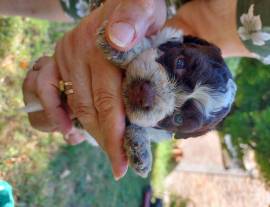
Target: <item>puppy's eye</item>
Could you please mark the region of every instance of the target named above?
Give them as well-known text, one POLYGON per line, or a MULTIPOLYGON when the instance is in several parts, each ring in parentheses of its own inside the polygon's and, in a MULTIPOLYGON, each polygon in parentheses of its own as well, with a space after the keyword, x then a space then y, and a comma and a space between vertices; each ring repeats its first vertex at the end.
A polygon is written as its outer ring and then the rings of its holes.
POLYGON ((185 60, 184 56, 180 56, 176 58, 175 63, 175 69, 179 70, 180 69, 184 69, 186 67, 185 60))
POLYGON ((181 125, 182 125, 183 121, 182 115, 179 113, 177 114, 175 114, 173 118, 173 120, 174 124, 178 126, 181 125))

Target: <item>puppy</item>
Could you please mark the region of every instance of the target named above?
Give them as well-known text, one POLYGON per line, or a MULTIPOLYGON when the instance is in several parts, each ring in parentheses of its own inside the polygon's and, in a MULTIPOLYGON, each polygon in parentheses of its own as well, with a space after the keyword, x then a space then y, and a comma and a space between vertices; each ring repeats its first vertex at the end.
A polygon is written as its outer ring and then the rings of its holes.
POLYGON ((137 174, 145 178, 151 170, 152 160, 150 141, 158 141, 161 139, 170 139, 174 133, 176 138, 184 138, 200 136, 213 129, 229 112, 235 96, 237 87, 232 78, 231 74, 222 57, 220 49, 213 44, 193 36, 183 36, 181 31, 170 28, 165 28, 155 36, 149 38, 145 38, 129 51, 125 52, 119 52, 110 47, 104 36, 104 28, 99 30, 97 46, 101 48, 108 60, 125 70, 125 77, 123 87, 123 94, 126 112, 128 118, 125 136, 125 148, 131 165, 137 174))
MULTIPOLYGON (((222 57, 220 49, 214 45, 204 40, 190 36, 183 36, 181 31, 170 28, 165 28, 155 36, 149 38, 145 38, 132 49, 126 52, 120 52, 110 47, 105 38, 104 33, 104 26, 98 32, 97 46, 101 49, 108 60, 126 71, 123 86, 123 95, 127 117, 127 121, 124 146, 131 166, 138 175, 146 177, 151 170, 152 162, 151 141, 157 142, 163 139, 171 139, 173 134, 178 138, 183 138, 194 137, 202 135, 215 127, 229 112, 235 96, 236 91, 236 87, 231 74, 222 57)), ((24 110, 26 112, 32 112, 42 110, 41 103, 28 103, 24 110)), ((95 145, 95 141, 87 132, 82 129, 81 131, 90 143, 95 145)), ((75 118, 74 125, 78 128, 82 128, 81 124, 75 118)))

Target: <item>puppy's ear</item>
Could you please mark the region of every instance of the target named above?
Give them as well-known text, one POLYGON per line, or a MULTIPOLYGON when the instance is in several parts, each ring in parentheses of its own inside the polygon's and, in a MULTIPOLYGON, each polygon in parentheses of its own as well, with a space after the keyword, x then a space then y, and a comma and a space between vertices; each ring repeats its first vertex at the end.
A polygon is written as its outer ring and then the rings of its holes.
POLYGON ((200 39, 200 38, 189 35, 185 35, 183 41, 184 44, 195 44, 203 46, 209 46, 216 50, 217 53, 221 55, 221 50, 215 45, 214 44, 202 39, 200 39))
POLYGON ((176 131, 175 137, 179 139, 180 138, 186 138, 191 137, 198 136, 204 133, 209 130, 204 130, 204 117, 202 113, 195 113, 193 112, 197 111, 196 110, 189 112, 192 113, 194 113, 193 115, 184 119, 183 124, 180 126, 178 131, 176 131))
POLYGON ((175 133, 175 139, 184 139, 192 137, 198 137, 203 135, 212 130, 214 130, 210 128, 206 128, 204 129, 203 129, 199 131, 188 133, 179 132, 175 133))
POLYGON ((200 129, 193 131, 189 131, 189 132, 184 130, 180 130, 175 133, 175 138, 178 139, 183 139, 191 137, 196 137, 201 136, 205 134, 210 131, 215 129, 218 123, 219 123, 227 116, 230 111, 230 107, 226 107, 228 108, 224 108, 218 112, 215 113, 215 116, 208 120, 207 122, 203 123, 202 127, 200 129))

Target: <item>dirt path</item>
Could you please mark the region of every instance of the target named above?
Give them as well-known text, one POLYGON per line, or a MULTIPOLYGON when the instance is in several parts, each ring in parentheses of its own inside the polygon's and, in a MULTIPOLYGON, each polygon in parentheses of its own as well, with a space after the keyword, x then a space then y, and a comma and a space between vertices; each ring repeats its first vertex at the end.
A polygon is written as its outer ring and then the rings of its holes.
POLYGON ((221 147, 218 136, 216 132, 212 132, 200 138, 181 141, 181 146, 184 155, 182 160, 172 173, 166 178, 165 183, 166 194, 173 194, 191 200, 188 206, 205 207, 270 207, 270 192, 265 189, 264 185, 260 180, 251 178, 244 171, 238 170, 225 170, 223 166, 221 147))

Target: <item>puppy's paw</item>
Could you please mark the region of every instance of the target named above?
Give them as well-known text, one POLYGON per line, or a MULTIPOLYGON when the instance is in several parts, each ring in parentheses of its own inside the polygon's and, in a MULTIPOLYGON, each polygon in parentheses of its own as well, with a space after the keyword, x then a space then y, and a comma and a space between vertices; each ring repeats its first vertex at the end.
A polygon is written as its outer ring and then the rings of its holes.
POLYGON ((151 47, 150 41, 148 39, 144 38, 130 50, 123 52, 117 50, 111 47, 107 41, 105 37, 105 23, 99 30, 97 36, 97 47, 99 47, 103 52, 106 58, 115 65, 121 68, 125 69, 127 65, 141 53, 147 49, 151 47))
POLYGON ((151 171, 152 163, 151 143, 147 136, 146 130, 143 128, 132 124, 128 126, 127 126, 125 134, 125 144, 124 142, 125 149, 127 153, 129 161, 131 166, 137 174, 143 177, 147 177, 149 172, 151 171))

